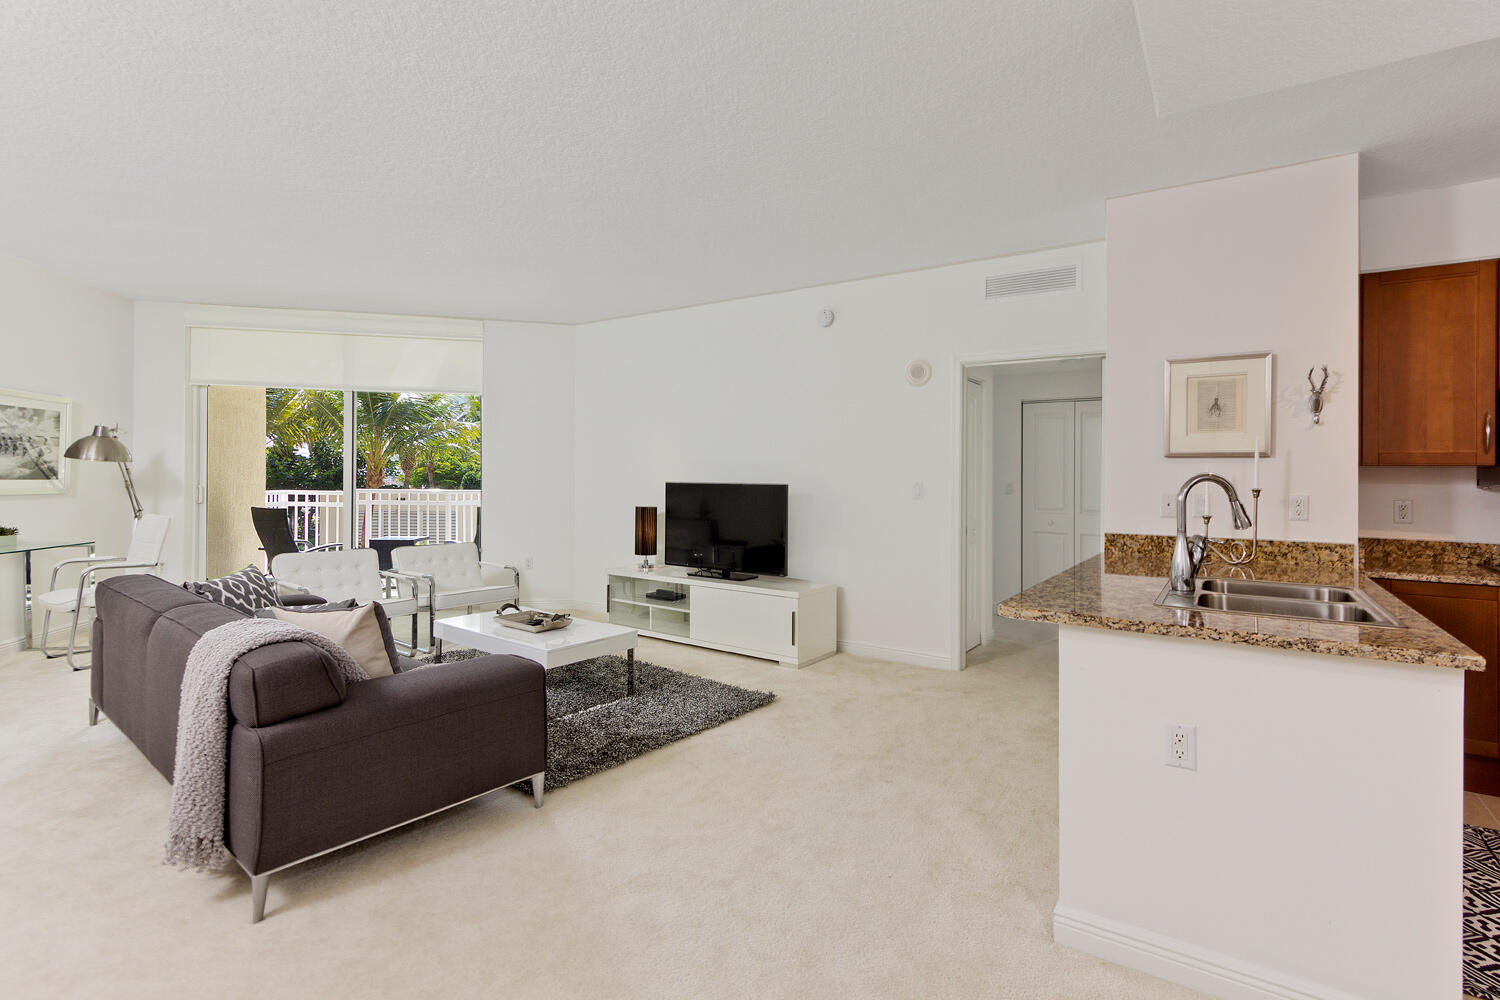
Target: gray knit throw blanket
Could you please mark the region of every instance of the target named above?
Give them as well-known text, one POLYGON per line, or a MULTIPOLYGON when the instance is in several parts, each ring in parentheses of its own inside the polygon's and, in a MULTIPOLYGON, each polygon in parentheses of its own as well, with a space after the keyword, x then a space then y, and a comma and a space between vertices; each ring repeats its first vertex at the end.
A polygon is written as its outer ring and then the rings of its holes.
POLYGON ((271 619, 250 618, 218 626, 205 633, 192 648, 182 680, 168 837, 165 847, 165 863, 200 870, 221 868, 229 860, 224 847, 224 833, 228 740, 228 681, 232 665, 242 655, 261 646, 298 640, 319 647, 331 655, 347 682, 356 682, 370 679, 344 649, 326 637, 295 624, 271 619))

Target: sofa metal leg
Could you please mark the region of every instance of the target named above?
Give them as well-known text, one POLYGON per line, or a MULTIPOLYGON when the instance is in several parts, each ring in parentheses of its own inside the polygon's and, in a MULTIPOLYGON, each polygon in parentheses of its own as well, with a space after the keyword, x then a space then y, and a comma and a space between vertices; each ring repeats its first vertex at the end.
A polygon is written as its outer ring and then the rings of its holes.
POLYGON ((94 700, 91 696, 88 701, 88 723, 91 727, 97 725, 99 717, 99 708, 94 700))
POLYGON ((252 923, 258 923, 263 919, 269 878, 269 874, 251 875, 252 903, 252 923))
POLYGON ((545 780, 545 772, 538 772, 530 777, 533 788, 535 807, 539 809, 542 807, 544 794, 545 780))

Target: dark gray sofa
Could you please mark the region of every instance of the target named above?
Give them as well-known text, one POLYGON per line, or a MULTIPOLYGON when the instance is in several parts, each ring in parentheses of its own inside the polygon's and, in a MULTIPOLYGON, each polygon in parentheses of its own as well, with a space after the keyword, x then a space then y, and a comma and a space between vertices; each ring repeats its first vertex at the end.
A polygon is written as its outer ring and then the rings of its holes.
MULTIPOLYGON (((267 883, 272 873, 499 788, 532 778, 537 807, 541 805, 546 757, 545 681, 541 665, 519 657, 490 655, 347 685, 329 657, 311 643, 285 642, 250 651, 232 666, 229 681, 230 729, 226 799, 226 845, 252 880, 252 919, 262 919, 267 883)), ((89 723, 102 711, 170 782, 173 774, 181 680, 192 645, 208 630, 244 616, 152 575, 123 575, 100 582, 96 594, 89 723)))

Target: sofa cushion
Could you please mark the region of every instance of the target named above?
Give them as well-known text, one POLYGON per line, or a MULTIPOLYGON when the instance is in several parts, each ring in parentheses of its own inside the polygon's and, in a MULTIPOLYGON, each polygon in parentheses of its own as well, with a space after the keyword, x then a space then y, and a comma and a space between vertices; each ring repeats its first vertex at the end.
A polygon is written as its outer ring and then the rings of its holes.
POLYGON ((268 609, 274 617, 321 634, 332 640, 350 654, 366 675, 372 678, 391 676, 394 664, 386 652, 374 604, 348 610, 332 610, 317 612, 279 608, 268 609))
POLYGON ((278 602, 273 586, 262 571, 252 565, 238 572, 209 581, 184 583, 182 587, 200 596, 247 615, 253 614, 260 609, 272 606, 278 602))
MULTIPOLYGON (((399 654, 388 615, 380 602, 370 602, 375 610, 375 618, 379 628, 384 649, 392 671, 399 674, 404 668, 408 659, 399 654)), ((299 623, 298 619, 284 615, 277 612, 308 613, 317 613, 346 610, 359 607, 357 601, 351 600, 310 606, 270 608, 257 612, 257 616, 280 619, 299 623)))

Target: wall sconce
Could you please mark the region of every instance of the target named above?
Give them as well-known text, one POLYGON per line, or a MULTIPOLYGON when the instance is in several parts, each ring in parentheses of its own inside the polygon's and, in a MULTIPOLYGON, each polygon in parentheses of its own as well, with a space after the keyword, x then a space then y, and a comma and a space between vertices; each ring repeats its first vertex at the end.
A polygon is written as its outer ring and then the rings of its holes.
POLYGON ((1313 371, 1311 367, 1307 375, 1311 391, 1309 403, 1315 425, 1321 423, 1321 413, 1324 404, 1323 395, 1329 379, 1329 372, 1327 366, 1322 366, 1322 382, 1316 385, 1313 381, 1313 371))

